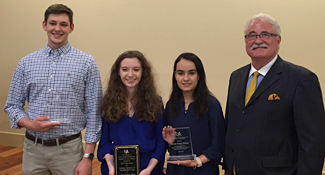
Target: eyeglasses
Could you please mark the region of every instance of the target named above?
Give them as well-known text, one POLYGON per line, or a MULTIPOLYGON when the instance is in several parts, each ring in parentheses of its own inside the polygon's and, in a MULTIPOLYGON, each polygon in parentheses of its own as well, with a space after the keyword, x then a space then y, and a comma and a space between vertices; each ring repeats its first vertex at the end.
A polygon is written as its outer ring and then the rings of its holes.
POLYGON ((264 32, 258 35, 254 33, 248 34, 250 35, 245 35, 244 37, 248 40, 256 40, 258 36, 263 40, 266 40, 273 36, 279 36, 278 34, 272 33, 264 32))

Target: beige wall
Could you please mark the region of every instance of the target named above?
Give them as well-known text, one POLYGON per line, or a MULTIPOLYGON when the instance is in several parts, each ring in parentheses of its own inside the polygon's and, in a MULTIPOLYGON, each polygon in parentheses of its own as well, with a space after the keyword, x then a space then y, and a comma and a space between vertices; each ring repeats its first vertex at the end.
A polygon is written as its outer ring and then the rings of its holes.
MULTIPOLYGON (((257 1, 253 0, 137 0, 62 0, 58 1, 50 0, 0 0, 0 7, 0 71, 0 106, 2 110, 5 103, 12 76, 17 64, 22 57, 45 46, 47 42, 47 37, 41 26, 45 9, 50 5, 56 3, 63 3, 71 7, 75 14, 74 19, 75 29, 70 36, 71 45, 94 56, 98 63, 104 87, 107 81, 107 76, 112 64, 121 52, 131 49, 137 49, 144 53, 152 63, 156 71, 157 80, 164 102, 166 102, 170 92, 173 60, 181 53, 187 51, 196 53, 202 60, 206 70, 209 89, 219 98, 223 108, 225 107, 229 75, 234 70, 250 62, 249 57, 245 54, 244 45, 243 29, 247 20, 254 15, 261 12, 268 13, 275 17, 281 25, 282 31, 282 40, 280 54, 284 59, 309 68, 318 75, 323 91, 325 86, 325 73, 324 69, 325 61, 325 26, 324 22, 325 10, 325 0, 300 1, 292 0, 257 1)), ((0 110, 0 144, 12 144, 8 138, 13 134, 23 135, 24 130, 16 130, 10 129, 10 123, 5 113, 0 110)))

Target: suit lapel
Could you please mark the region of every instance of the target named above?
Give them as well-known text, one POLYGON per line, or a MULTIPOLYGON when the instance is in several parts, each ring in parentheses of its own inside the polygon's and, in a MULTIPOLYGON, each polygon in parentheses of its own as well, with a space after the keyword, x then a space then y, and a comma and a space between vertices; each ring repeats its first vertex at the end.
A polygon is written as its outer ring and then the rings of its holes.
POLYGON ((248 75, 251 68, 251 64, 247 65, 242 71, 240 76, 241 76, 238 82, 238 87, 240 87, 240 90, 238 92, 238 97, 240 97, 240 99, 238 101, 242 107, 245 107, 245 101, 246 87, 248 79, 248 75))
POLYGON ((239 71, 235 73, 237 74, 232 75, 230 83, 231 83, 229 87, 233 87, 230 89, 229 90, 231 91, 232 97, 233 102, 239 106, 240 108, 244 108, 246 86, 248 78, 248 74, 251 67, 250 64, 249 64, 238 70, 239 71))
POLYGON ((280 78, 280 74, 282 73, 283 67, 283 61, 279 55, 276 61, 270 69, 266 75, 260 83, 256 90, 249 101, 246 106, 247 107, 255 100, 270 86, 280 78))

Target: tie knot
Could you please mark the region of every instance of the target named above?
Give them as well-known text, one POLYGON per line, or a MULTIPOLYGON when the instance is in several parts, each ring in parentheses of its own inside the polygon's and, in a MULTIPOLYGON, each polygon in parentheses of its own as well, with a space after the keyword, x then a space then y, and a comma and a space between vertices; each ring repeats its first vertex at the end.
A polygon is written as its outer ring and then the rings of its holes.
POLYGON ((254 77, 256 77, 260 75, 259 72, 255 71, 257 72, 252 73, 254 74, 254 77))

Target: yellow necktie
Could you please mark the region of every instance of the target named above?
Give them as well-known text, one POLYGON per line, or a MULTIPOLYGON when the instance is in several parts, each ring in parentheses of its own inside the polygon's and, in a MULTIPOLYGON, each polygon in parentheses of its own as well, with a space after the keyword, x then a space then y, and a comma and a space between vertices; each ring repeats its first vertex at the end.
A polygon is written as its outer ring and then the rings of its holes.
POLYGON ((254 92, 256 88, 257 80, 257 76, 258 78, 259 74, 256 70, 256 72, 254 72, 254 75, 247 90, 245 97, 245 105, 247 104, 254 92))

